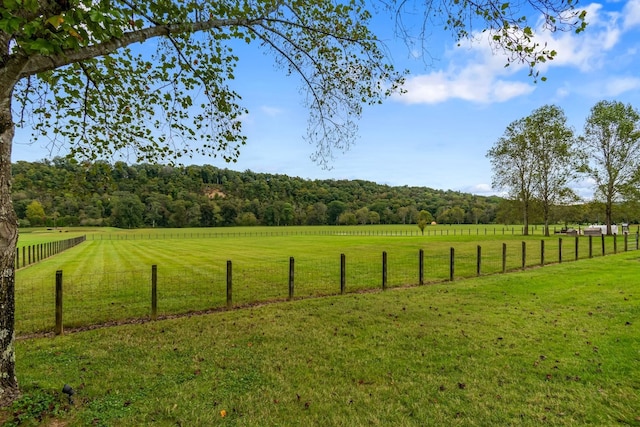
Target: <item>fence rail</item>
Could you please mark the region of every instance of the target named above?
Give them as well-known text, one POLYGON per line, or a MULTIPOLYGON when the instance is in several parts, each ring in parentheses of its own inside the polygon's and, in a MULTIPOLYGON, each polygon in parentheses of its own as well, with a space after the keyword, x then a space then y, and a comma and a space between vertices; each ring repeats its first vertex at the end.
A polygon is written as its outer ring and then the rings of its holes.
MULTIPOLYGON (((483 226, 464 228, 457 226, 440 225, 434 228, 426 227, 424 233, 417 229, 413 230, 378 230, 367 228, 360 230, 346 229, 342 230, 340 226, 333 229, 305 230, 290 230, 267 231, 263 230, 251 231, 218 231, 214 232, 208 231, 161 232, 115 233, 97 233, 89 235, 89 240, 153 240, 199 238, 234 238, 243 237, 314 236, 318 235, 335 236, 410 236, 423 236, 427 237, 444 236, 475 236, 501 235, 520 236, 524 235, 524 227, 497 227, 483 226)), ((538 226, 530 226, 528 236, 544 236, 544 227, 538 226)), ((561 234, 561 229, 554 227, 549 233, 556 234, 561 234)), ((640 232, 640 225, 637 230, 640 232)))
POLYGON ((514 242, 475 247, 471 250, 457 250, 452 247, 447 252, 427 254, 423 248, 410 255, 400 255, 383 251, 381 255, 374 256, 366 254, 313 259, 291 258, 267 262, 235 263, 231 260, 204 268, 180 269, 163 269, 161 265, 154 265, 149 269, 91 275, 66 275, 61 271, 56 272, 55 277, 36 279, 19 284, 16 288, 16 331, 18 335, 52 331, 61 335, 66 327, 82 327, 129 319, 156 319, 160 316, 234 307, 261 302, 316 296, 342 294, 375 288, 384 289, 401 286, 452 281, 457 279, 520 270, 532 267, 572 261, 639 249, 639 233, 632 236, 591 236, 561 237, 556 240, 540 240, 539 247, 532 241, 514 242))
POLYGON ((20 247, 16 247, 15 262, 15 269, 23 268, 41 261, 73 247, 87 240, 85 235, 78 237, 62 240, 38 244, 20 247))

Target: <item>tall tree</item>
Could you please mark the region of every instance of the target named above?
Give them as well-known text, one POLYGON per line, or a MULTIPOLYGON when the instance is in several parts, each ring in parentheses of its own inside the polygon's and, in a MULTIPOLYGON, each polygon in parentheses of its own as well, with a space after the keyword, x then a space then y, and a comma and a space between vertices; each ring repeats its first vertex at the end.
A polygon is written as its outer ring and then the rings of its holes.
POLYGON ((630 105, 615 101, 602 101, 597 103, 591 110, 590 114, 587 118, 581 143, 582 148, 589 156, 584 170, 596 183, 595 197, 605 203, 605 221, 607 229, 607 234, 611 234, 611 229, 614 203, 628 195, 635 192, 635 187, 640 181, 640 115, 637 110, 630 105))
POLYGON ((27 219, 32 226, 36 226, 43 225, 45 221, 46 217, 44 209, 41 203, 36 200, 34 200, 27 206, 25 215, 27 219))
POLYGON ((582 154, 576 147, 576 142, 573 131, 567 124, 567 119, 562 109, 554 105, 546 105, 535 110, 525 119, 526 137, 531 140, 528 145, 533 152, 534 162, 534 195, 539 200, 542 210, 546 237, 550 234, 549 225, 551 214, 551 209, 558 204, 574 201, 578 198, 568 184, 577 178, 579 165, 582 154))
POLYGON ((535 151, 531 145, 532 141, 527 136, 527 119, 518 119, 508 125, 503 135, 488 152, 487 156, 491 161, 493 173, 492 186, 497 189, 506 190, 510 196, 520 204, 524 234, 528 235, 531 206, 534 198, 536 165, 535 158, 535 151))
MULTIPOLYGON (((168 0, 4 0, 0 2, 0 272, 0 304, 3 308, 0 318, 0 401, 6 402, 18 392, 14 368, 14 253, 17 240, 17 220, 11 204, 11 150, 15 129, 13 110, 17 111, 18 123, 68 148, 71 154, 91 159, 107 156, 114 151, 129 150, 130 158, 141 161, 181 157, 196 153, 219 155, 233 162, 245 140, 241 132, 241 116, 246 113, 236 92, 228 87, 238 58, 231 49, 233 39, 265 47, 286 72, 300 76, 311 112, 307 137, 316 147, 315 158, 322 163, 331 158, 333 149, 344 149, 355 137, 355 122, 364 104, 378 103, 402 81, 386 60, 374 34, 367 27, 372 15, 367 1, 334 2, 326 0, 257 0, 248 2, 199 0, 174 1, 168 0), (134 45, 145 43, 144 50, 134 45)), ((533 40, 533 31, 515 5, 491 0, 487 2, 417 2, 427 21, 440 14, 458 39, 472 34, 471 25, 492 29, 491 41, 511 54, 510 60, 520 60, 533 65, 556 55, 533 40)), ((551 29, 584 29, 584 13, 574 10, 574 0, 530 0, 534 10, 540 11, 551 29)), ((380 2, 393 10, 402 30, 402 16, 411 1, 380 2)))

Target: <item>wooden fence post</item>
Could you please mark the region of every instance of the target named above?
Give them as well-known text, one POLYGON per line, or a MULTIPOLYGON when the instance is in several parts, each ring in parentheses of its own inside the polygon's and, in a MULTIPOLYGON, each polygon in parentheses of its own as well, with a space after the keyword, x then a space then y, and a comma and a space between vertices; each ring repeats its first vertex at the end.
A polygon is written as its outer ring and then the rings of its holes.
POLYGON ((152 265, 151 276, 151 316, 152 320, 157 320, 157 265, 152 265))
POLYGON ((449 280, 452 281, 454 280, 455 266, 455 250, 452 246, 450 249, 450 257, 449 280))
POLYGON ((592 235, 589 235, 589 258, 592 258, 593 256, 593 242, 592 235))
POLYGON ((387 285, 387 252, 383 250, 382 255, 382 289, 386 291, 387 285))
POLYGON ((614 254, 617 254, 617 234, 615 234, 614 233, 613 238, 614 254))
POLYGON ((503 243, 502 246, 502 272, 505 273, 506 271, 506 266, 507 248, 506 243, 503 243))
POLYGON ((628 250, 628 233, 625 233, 624 236, 624 251, 627 252, 628 250))
POLYGON ((233 304, 232 299, 232 261, 228 259, 227 264, 227 276, 226 274, 227 290, 226 294, 227 300, 226 305, 228 309, 232 308, 233 304))
POLYGON ((295 269, 294 264, 294 257, 290 257, 289 264, 289 271, 288 296, 288 300, 293 300, 294 296, 294 273, 295 269))
POLYGON ((558 262, 561 263, 562 263, 562 238, 559 238, 559 242, 558 257, 558 262))
POLYGON ((605 254, 605 235, 603 234, 601 234, 601 242, 602 256, 606 255, 605 254))
POLYGON ((55 278, 55 288, 56 292, 55 297, 55 327, 54 331, 55 335, 63 335, 63 274, 62 270, 57 270, 55 278))
POLYGON ((481 246, 479 245, 477 245, 477 261, 476 270, 477 276, 480 276, 481 274, 481 257, 482 259, 481 250, 481 246))
POLYGON ((543 266, 544 266, 545 260, 545 243, 544 239, 541 240, 540 259, 540 265, 543 266))
POLYGON ((424 284, 424 250, 420 248, 419 253, 419 284, 422 285, 424 284))
POLYGON ((523 241, 522 244, 522 269, 524 270, 526 267, 526 242, 523 241))
POLYGON ((340 268, 340 293, 344 295, 346 288, 346 258, 345 254, 341 254, 340 268))

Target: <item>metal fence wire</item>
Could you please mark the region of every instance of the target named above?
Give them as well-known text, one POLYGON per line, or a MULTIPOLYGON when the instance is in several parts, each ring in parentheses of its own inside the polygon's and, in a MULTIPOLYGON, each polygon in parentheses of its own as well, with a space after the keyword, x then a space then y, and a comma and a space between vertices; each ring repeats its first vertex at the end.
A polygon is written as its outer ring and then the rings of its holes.
POLYGON ((250 261, 211 263, 205 267, 181 268, 165 268, 160 264, 149 269, 76 275, 58 271, 55 277, 44 277, 16 280, 16 332, 18 336, 49 332, 62 333, 65 328, 80 328, 111 323, 225 309, 280 300, 340 294, 395 287, 444 282, 462 278, 501 273, 550 264, 607 255, 630 250, 638 250, 639 238, 638 233, 621 237, 574 237, 510 243, 488 242, 484 245, 446 251, 425 248, 418 250, 397 250, 378 254, 362 253, 338 254, 334 256, 311 256, 283 259, 268 259, 256 258, 250 261))

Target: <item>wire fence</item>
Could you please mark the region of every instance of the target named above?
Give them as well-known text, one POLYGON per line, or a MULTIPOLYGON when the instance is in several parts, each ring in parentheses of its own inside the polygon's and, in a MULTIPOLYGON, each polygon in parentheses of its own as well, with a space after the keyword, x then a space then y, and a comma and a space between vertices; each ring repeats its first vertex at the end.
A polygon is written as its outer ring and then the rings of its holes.
MULTIPOLYGON (((439 225, 435 227, 427 226, 422 232, 416 226, 414 230, 402 229, 378 229, 364 228, 360 231, 349 228, 333 227, 329 229, 285 230, 256 230, 230 231, 197 231, 191 230, 182 232, 173 230, 169 231, 125 233, 97 233, 89 235, 89 240, 161 240, 172 239, 217 238, 299 236, 367 236, 423 236, 427 237, 446 236, 452 237, 463 236, 524 236, 524 227, 520 226, 507 227, 475 226, 466 227, 459 225, 439 225)), ((528 228, 528 236, 544 236, 544 226, 533 225, 528 228)), ((549 230, 553 234, 563 234, 563 228, 554 227, 549 230)), ((578 226, 577 232, 582 235, 584 230, 578 226)), ((640 225, 636 231, 640 233, 640 225)))
POLYGON ((85 235, 78 237, 56 241, 19 247, 16 248, 15 261, 15 265, 16 269, 23 268, 41 261, 73 247, 87 240, 85 235))
POLYGON ((555 263, 608 255, 623 251, 638 250, 640 236, 636 235, 563 237, 538 241, 500 243, 487 241, 482 246, 457 248, 451 247, 448 251, 423 249, 410 252, 405 251, 353 254, 328 257, 306 257, 272 260, 257 259, 243 262, 226 261, 195 268, 163 268, 162 264, 145 269, 90 275, 73 275, 58 271, 56 276, 22 280, 16 283, 16 332, 18 336, 47 332, 62 333, 65 328, 76 328, 139 319, 148 319, 218 309, 225 309, 278 300, 312 297, 449 281, 483 275, 502 273, 555 263))

